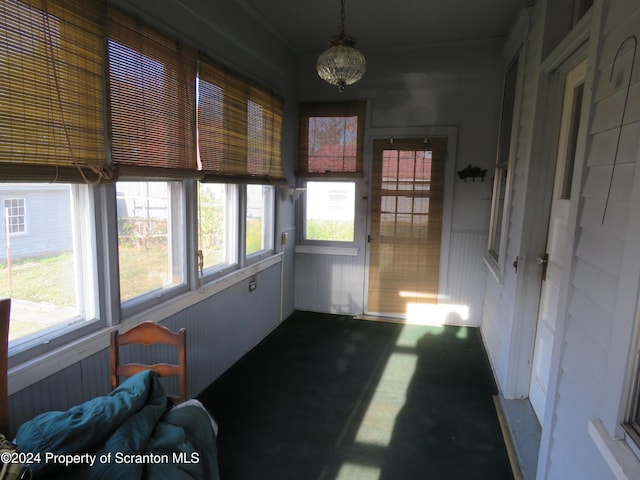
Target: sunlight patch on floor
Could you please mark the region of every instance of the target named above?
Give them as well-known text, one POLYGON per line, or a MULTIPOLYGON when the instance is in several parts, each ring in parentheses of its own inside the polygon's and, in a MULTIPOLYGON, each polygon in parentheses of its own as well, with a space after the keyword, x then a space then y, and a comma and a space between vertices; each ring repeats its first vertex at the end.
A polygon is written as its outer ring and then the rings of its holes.
POLYGON ((385 447, 390 445, 397 417, 406 402, 408 389, 414 374, 418 358, 416 354, 408 353, 392 353, 389 358, 380 379, 379 385, 372 397, 356 436, 355 442, 385 447))
POLYGON ((379 480, 381 472, 380 468, 352 463, 346 462, 341 467, 335 480, 379 480))
POLYGON ((424 303, 407 303, 406 314, 406 323, 417 325, 444 325, 448 323, 457 323, 451 320, 452 315, 457 317, 464 322, 469 319, 469 307, 465 305, 448 304, 440 303, 436 304, 424 303))

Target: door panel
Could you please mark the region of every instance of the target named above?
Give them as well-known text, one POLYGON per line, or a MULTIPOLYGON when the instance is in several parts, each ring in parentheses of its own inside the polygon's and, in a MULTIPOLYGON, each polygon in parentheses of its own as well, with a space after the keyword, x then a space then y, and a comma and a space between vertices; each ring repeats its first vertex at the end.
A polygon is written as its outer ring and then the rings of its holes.
POLYGON ((540 422, 543 422, 550 370, 550 366, 557 316, 560 286, 564 272, 564 253, 566 249, 567 228, 571 195, 571 187, 576 150, 576 141, 579 124, 583 85, 586 71, 586 62, 583 62, 566 75, 557 153, 553 195, 547 237, 547 263, 542 265, 544 274, 541 289, 529 395, 530 401, 540 422))
POLYGON ((374 140, 372 174, 370 245, 368 296, 367 313, 398 317, 404 317, 411 306, 427 303, 437 303, 439 273, 446 138, 436 137, 425 144, 424 139, 410 140, 374 140))

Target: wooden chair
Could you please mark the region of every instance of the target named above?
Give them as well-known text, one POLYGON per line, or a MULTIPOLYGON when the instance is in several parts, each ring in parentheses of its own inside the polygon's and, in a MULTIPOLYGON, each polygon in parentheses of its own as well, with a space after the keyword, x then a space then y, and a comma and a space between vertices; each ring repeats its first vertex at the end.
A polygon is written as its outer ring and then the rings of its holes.
POLYGON ((10 438, 9 423, 9 409, 8 388, 7 384, 8 380, 7 371, 8 373, 8 340, 10 317, 11 299, 0 299, 0 433, 4 434, 7 438, 10 438))
POLYGON ((186 333, 184 328, 174 332, 165 327, 154 322, 143 322, 122 334, 117 331, 111 331, 110 358, 111 389, 118 387, 120 377, 129 377, 141 371, 148 370, 154 370, 162 377, 176 376, 178 380, 179 395, 168 395, 173 404, 187 399, 186 376, 186 333), (130 344, 141 344, 147 346, 159 344, 177 347, 178 357, 176 364, 162 363, 152 364, 132 363, 120 364, 120 347, 130 344))

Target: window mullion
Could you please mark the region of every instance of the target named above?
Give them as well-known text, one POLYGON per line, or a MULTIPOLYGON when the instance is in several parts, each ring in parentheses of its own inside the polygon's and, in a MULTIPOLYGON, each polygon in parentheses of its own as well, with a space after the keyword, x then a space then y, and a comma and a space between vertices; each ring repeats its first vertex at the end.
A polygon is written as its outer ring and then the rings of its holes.
POLYGON ((238 255, 238 263, 241 268, 245 267, 247 263, 246 253, 247 249, 246 250, 247 214, 247 185, 239 185, 237 191, 238 189, 238 237, 237 241, 238 255))
POLYGON ((197 253, 199 248, 198 241, 198 219, 197 182, 195 181, 187 180, 183 182, 184 196, 185 200, 183 209, 184 213, 185 235, 184 241, 185 247, 183 264, 185 269, 185 281, 191 289, 197 288, 199 276, 197 253))
POLYGON ((96 245, 97 279, 97 284, 99 299, 99 317, 105 320, 107 325, 117 325, 120 321, 120 300, 118 242, 116 202, 115 184, 101 184, 92 188, 94 202, 95 222, 95 231, 94 240, 96 245))

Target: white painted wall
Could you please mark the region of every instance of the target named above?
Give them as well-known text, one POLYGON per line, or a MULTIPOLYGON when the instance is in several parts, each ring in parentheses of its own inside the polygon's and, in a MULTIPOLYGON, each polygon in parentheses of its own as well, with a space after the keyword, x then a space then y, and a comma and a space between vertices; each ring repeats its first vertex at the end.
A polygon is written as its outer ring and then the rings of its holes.
MULTIPOLYGON (((448 270, 446 291, 440 293, 448 297, 446 303, 457 303, 469 306, 471 316, 468 322, 476 325, 480 324, 484 286, 483 264, 478 254, 486 247, 491 193, 491 174, 495 160, 496 142, 504 66, 501 50, 504 39, 481 42, 415 48, 405 51, 364 51, 367 61, 367 72, 362 80, 341 93, 318 78, 315 69, 316 56, 303 57, 300 64, 300 101, 368 100, 369 116, 366 133, 368 142, 376 131, 409 129, 415 131, 432 127, 458 126, 455 172, 471 164, 489 169, 486 181, 465 182, 455 179, 452 188, 453 208, 450 220, 452 239, 447 264, 440 267, 448 270)), ((296 307, 305 310, 354 314, 362 313, 365 307, 366 245, 366 225, 356 232, 358 257, 331 256, 303 253, 296 254, 296 307)), ((368 202, 359 200, 356 204, 356 218, 367 219, 368 202)), ((371 159, 367 156, 364 164, 368 174, 371 159)), ((362 188, 366 193, 366 178, 362 188)))
MULTIPOLYGON (((556 380, 550 391, 555 395, 550 401, 554 414, 545 418, 542 451, 539 467, 548 478, 567 478, 568 474, 587 479, 614 479, 614 473, 596 447, 594 440, 584 429, 593 419, 603 419, 609 435, 619 439, 622 433, 619 424, 625 413, 627 379, 625 375, 629 372, 640 279, 640 255, 638 213, 640 206, 640 154, 638 135, 640 126, 638 61, 633 75, 623 130, 620 130, 633 49, 627 48, 616 65, 613 82, 609 81, 614 58, 621 43, 630 35, 640 36, 640 1, 603 1, 602 26, 597 49, 593 49, 590 60, 594 73, 592 100, 593 105, 586 146, 586 160, 579 203, 576 207, 576 237, 571 259, 574 267, 567 284, 567 299, 562 340, 555 344, 556 380), (607 194, 612 173, 611 196, 607 194), (603 219, 608 196, 608 208, 603 219)), ((593 33, 598 33, 600 25, 594 25, 593 33)), ((639 462, 636 457, 635 470, 637 475, 639 462)))

